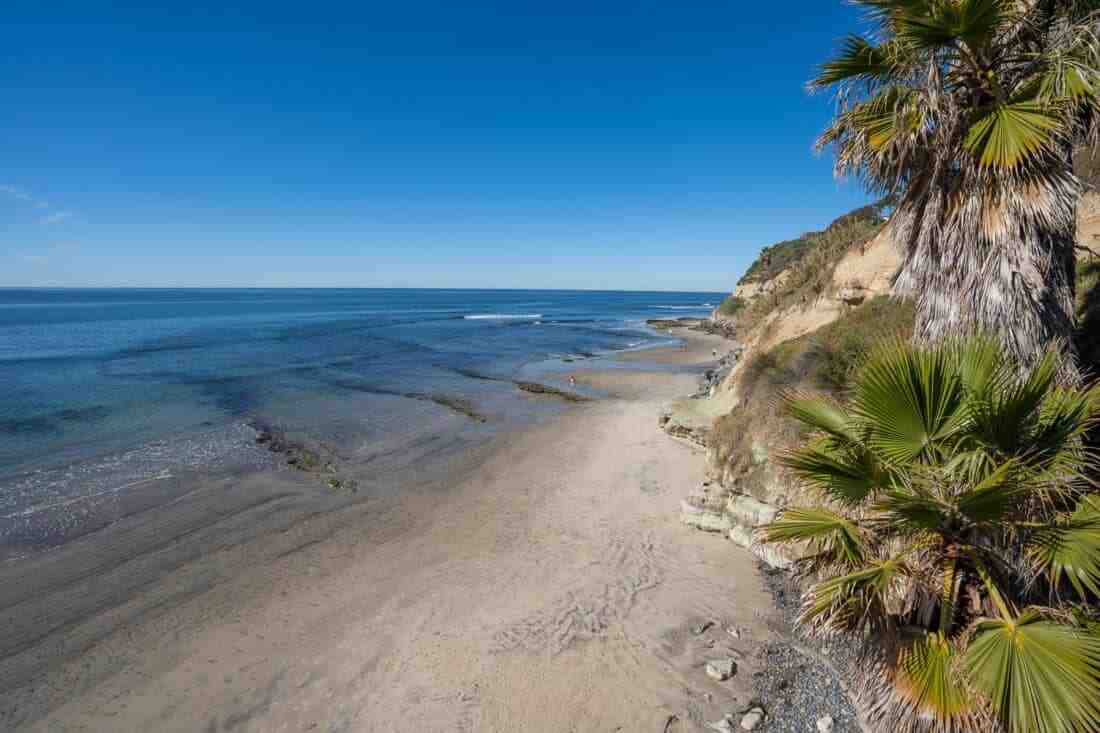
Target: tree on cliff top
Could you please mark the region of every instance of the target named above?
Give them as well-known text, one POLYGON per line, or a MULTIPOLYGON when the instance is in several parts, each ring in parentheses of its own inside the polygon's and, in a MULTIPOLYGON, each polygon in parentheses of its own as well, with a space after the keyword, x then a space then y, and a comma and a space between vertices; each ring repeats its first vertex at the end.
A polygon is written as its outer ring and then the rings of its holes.
POLYGON ((835 150, 837 175, 855 174, 873 191, 897 200, 890 227, 904 257, 895 289, 916 299, 916 340, 928 342, 969 330, 997 333, 1011 354, 1025 364, 1034 363, 1052 342, 1071 350, 1074 298, 1076 207, 1081 185, 1073 173, 1073 147, 1095 141, 1100 130, 1100 42, 1097 37, 1099 0, 852 0, 867 11, 876 31, 869 37, 849 36, 838 56, 824 64, 809 87, 837 91, 839 110, 817 144, 835 150))

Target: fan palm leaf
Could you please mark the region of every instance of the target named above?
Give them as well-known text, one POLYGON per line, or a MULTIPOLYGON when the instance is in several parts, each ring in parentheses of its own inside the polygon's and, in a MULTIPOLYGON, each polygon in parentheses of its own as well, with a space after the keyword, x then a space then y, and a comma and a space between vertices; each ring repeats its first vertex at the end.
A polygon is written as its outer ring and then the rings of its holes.
POLYGON ((1043 151, 1051 151, 1060 139, 1055 133, 1062 128, 1058 117, 1036 102, 1021 101, 999 103, 979 113, 972 124, 964 143, 965 147, 979 159, 982 165, 1012 169, 1031 156, 1043 151))
POLYGON ((1097 465, 1082 438, 1100 414, 1098 390, 1058 385, 1053 351, 1021 369, 995 339, 977 338, 922 347, 896 342, 882 343, 856 373, 848 405, 805 394, 789 395, 788 413, 815 432, 810 443, 783 455, 783 465, 829 506, 788 509, 775 522, 757 529, 760 541, 807 547, 801 566, 815 581, 806 591, 799 621, 816 634, 854 633, 872 642, 879 651, 861 702, 877 729, 937 733, 1100 731, 1100 627, 1088 613, 1061 600, 1067 587, 1076 601, 1087 604, 1100 598, 1100 494, 1089 493, 1088 473, 1097 465))
POLYGON ((828 434, 842 441, 853 442, 857 439, 852 423, 852 417, 844 407, 819 395, 805 394, 793 392, 781 395, 787 414, 807 426, 828 434))
POLYGON ((762 533, 762 541, 777 544, 804 543, 809 547, 815 559, 833 564, 855 568, 863 563, 866 552, 865 542, 856 523, 842 515, 823 508, 796 508, 786 509, 779 518, 766 526, 762 533))
POLYGON ((886 668, 878 676, 879 682, 868 685, 861 697, 866 698, 866 715, 875 730, 899 730, 912 729, 914 720, 929 721, 933 724, 922 727, 940 731, 972 731, 988 730, 988 720, 981 710, 976 711, 972 703, 973 692, 969 687, 961 662, 961 655, 958 647, 937 632, 907 636, 898 641, 886 668))
POLYGON ((901 349, 898 344, 891 343, 874 351, 861 371, 853 396, 852 411, 876 427, 869 440, 870 445, 889 462, 902 463, 918 459, 927 460, 935 456, 940 442, 957 429, 963 416, 959 409, 963 402, 964 394, 957 370, 952 368, 949 350, 941 348, 921 350, 901 349))
POLYGON ((803 481, 834 501, 849 505, 856 505, 877 490, 889 484, 890 479, 871 453, 854 445, 848 450, 831 448, 828 444, 819 442, 800 449, 780 453, 777 460, 803 481))
POLYGON ((825 633, 862 630, 885 630, 892 625, 892 615, 897 613, 904 602, 906 581, 909 569, 902 559, 896 557, 876 561, 854 571, 817 583, 807 594, 799 619, 801 624, 815 627, 825 633))
POLYGON ((960 41, 971 49, 979 49, 987 45, 999 23, 1006 3, 1001 0, 958 0, 952 2, 905 3, 893 16, 893 28, 898 38, 922 49, 937 49, 960 41))
POLYGON ((1059 365, 1056 353, 1048 352, 1029 371, 1023 380, 1001 378, 990 390, 972 395, 971 401, 971 417, 974 421, 976 431, 987 444, 1002 454, 1011 455, 1021 452, 1022 444, 1030 443, 1032 437, 1030 428, 1036 424, 1040 416, 1040 407, 1050 398, 1058 373, 1059 365))
POLYGON ((965 656, 967 672, 972 684, 988 699, 1010 733, 1067 733, 1096 729, 1100 724, 1100 637, 1088 629, 1051 621, 1032 609, 1015 618, 985 620, 978 624, 965 656))
POLYGON ((1082 602, 1100 598, 1100 498, 1089 496, 1081 499, 1074 512, 1063 520, 1036 533, 1029 542, 1029 554, 1039 572, 1049 575, 1052 586, 1057 589, 1064 580, 1068 581, 1082 602))
POLYGON ((870 82, 889 77, 893 70, 891 49, 877 46, 861 36, 849 35, 842 43, 841 51, 834 58, 822 65, 820 72, 811 83, 811 86, 828 86, 843 81, 856 80, 870 82))

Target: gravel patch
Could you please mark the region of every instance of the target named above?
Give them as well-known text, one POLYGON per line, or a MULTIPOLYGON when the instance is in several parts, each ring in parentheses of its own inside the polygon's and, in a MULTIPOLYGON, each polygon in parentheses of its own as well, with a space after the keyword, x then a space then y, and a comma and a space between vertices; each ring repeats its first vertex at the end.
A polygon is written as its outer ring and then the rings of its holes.
POLYGON ((818 730, 817 721, 825 716, 832 716, 834 733, 859 733, 860 727, 842 681, 852 679, 847 671, 854 668, 854 645, 842 639, 823 641, 806 637, 795 629, 794 624, 801 602, 801 592, 788 573, 761 565, 760 574, 765 587, 771 593, 777 609, 775 630, 780 639, 765 644, 758 652, 762 659, 762 671, 754 674, 753 685, 756 698, 767 712, 767 718, 759 730, 769 733, 805 733, 818 730))

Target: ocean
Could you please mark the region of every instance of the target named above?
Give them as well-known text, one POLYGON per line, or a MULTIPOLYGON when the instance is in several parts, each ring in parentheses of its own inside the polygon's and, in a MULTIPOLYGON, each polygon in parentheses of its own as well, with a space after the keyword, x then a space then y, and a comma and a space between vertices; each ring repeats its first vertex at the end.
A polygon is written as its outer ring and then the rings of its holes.
POLYGON ((459 450, 517 422, 536 419, 557 407, 552 400, 533 400, 515 387, 518 380, 568 387, 567 373, 615 352, 666 343, 669 338, 645 326, 646 319, 706 315, 723 296, 719 293, 674 293, 500 290, 263 289, 0 289, 0 557, 11 559, 106 526, 158 479, 277 467, 282 459, 257 442, 258 432, 270 428, 329 450, 331 460, 378 467, 378 476, 416 466, 421 456, 459 450))

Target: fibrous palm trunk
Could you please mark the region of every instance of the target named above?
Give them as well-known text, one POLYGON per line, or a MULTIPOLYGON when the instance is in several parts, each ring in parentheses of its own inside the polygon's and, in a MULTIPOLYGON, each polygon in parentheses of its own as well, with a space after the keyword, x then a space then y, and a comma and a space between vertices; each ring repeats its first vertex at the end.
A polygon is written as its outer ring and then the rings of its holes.
POLYGON ((978 190, 964 193, 945 185, 910 190, 891 219, 895 241, 901 247, 903 258, 894 291, 914 298, 916 305, 915 341, 927 343, 978 331, 996 335, 1023 366, 1030 365, 1051 346, 1063 350, 1067 371, 1074 372, 1073 346, 1077 181, 1069 175, 1017 187, 995 196, 978 190))

